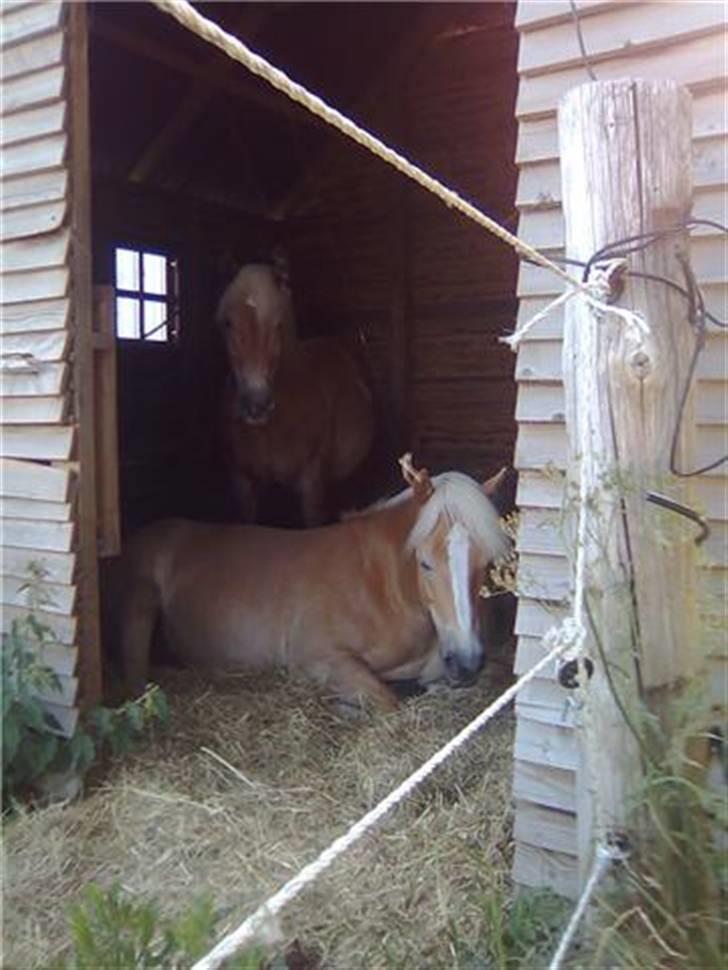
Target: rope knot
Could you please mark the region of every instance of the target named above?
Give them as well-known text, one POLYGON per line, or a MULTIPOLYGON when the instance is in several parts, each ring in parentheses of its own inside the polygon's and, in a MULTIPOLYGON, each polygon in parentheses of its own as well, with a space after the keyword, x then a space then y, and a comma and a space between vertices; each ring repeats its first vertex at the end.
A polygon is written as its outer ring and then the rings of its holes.
POLYGON ((550 651, 556 648, 562 648, 566 652, 580 653, 586 634, 585 628, 579 618, 572 616, 567 616, 559 625, 548 630, 543 637, 544 646, 550 651))

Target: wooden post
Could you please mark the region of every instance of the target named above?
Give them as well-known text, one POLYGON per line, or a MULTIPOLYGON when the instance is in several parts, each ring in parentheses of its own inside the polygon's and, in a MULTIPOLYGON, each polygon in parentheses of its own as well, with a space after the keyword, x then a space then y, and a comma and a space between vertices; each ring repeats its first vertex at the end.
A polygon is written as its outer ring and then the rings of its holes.
POLYGON ((78 523, 79 661, 82 706, 91 706, 100 702, 102 690, 98 574, 93 353, 93 312, 91 246, 91 176, 88 93, 88 15, 86 3, 68 3, 68 51, 70 123, 71 225, 72 250, 71 254, 72 304, 74 343, 73 378, 75 419, 78 426, 78 523))
MULTIPOLYGON (((641 732, 640 704, 660 715, 663 699, 696 671, 695 536, 674 514, 657 510, 644 500, 644 490, 657 488, 689 504, 688 486, 669 476, 670 449, 695 338, 689 323, 687 299, 663 283, 629 277, 618 304, 642 313, 650 330, 646 335, 613 314, 598 314, 581 299, 571 299, 566 309, 563 364, 571 469, 585 477, 591 508, 586 548, 588 604, 594 624, 589 646, 597 668, 585 696, 582 770, 579 776, 579 849, 582 878, 590 862, 594 843, 612 831, 624 831, 638 788, 643 753, 629 724, 641 732), (678 541, 664 542, 664 531, 678 525, 678 541)), ((689 216, 691 203, 691 105, 688 91, 669 81, 628 80, 590 83, 568 92, 559 108, 559 130, 567 257, 585 262, 602 247, 639 234, 681 223, 689 216)), ((678 231, 628 256, 630 270, 663 277, 686 286, 680 259, 688 259, 688 235, 678 231)), ((680 468, 693 468, 694 420, 691 395, 684 410, 677 454, 680 468)))

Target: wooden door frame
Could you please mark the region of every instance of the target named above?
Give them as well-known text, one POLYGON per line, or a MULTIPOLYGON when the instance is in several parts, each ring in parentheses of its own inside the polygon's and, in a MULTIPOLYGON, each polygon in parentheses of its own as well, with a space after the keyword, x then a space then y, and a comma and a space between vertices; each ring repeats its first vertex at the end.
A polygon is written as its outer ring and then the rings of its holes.
POLYGON ((73 404, 77 433, 76 474, 77 479, 76 516, 77 573, 79 622, 78 626, 80 706, 87 707, 99 703, 102 695, 102 677, 97 539, 96 454, 93 355, 93 307, 91 225, 91 185, 87 2, 72 2, 67 2, 67 37, 66 62, 68 71, 70 211, 71 239, 71 305, 73 336, 73 404))

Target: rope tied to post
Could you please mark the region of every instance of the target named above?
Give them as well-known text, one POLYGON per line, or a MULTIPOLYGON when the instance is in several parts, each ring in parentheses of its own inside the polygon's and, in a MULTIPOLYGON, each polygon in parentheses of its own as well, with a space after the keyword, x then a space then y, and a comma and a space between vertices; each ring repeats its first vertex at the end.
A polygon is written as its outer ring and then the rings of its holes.
POLYGON ((562 293, 544 308, 519 327, 513 334, 500 338, 501 342, 516 351, 525 337, 535 326, 573 298, 578 297, 584 300, 599 318, 609 313, 622 319, 638 339, 649 333, 649 326, 641 313, 618 306, 611 302, 622 292, 628 262, 622 258, 601 261, 591 266, 588 279, 578 288, 572 287, 562 293))

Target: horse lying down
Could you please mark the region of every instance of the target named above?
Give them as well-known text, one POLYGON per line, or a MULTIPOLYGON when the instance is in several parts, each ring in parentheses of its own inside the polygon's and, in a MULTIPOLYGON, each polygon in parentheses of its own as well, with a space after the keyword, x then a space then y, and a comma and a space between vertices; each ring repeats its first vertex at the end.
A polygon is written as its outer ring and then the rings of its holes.
POLYGON ((406 490, 334 525, 298 531, 242 525, 217 525, 178 520, 156 523, 138 534, 129 547, 122 627, 122 648, 128 689, 139 692, 147 678, 150 643, 157 619, 161 616, 167 643, 185 663, 211 670, 251 670, 282 666, 325 684, 345 704, 367 704, 386 711, 397 707, 397 697, 389 682, 413 679, 424 685, 443 678, 454 685, 472 681, 482 665, 484 652, 479 633, 477 597, 487 563, 506 553, 509 544, 488 496, 495 479, 484 485, 454 471, 430 478, 426 470, 416 471, 408 455, 402 462, 406 490))

